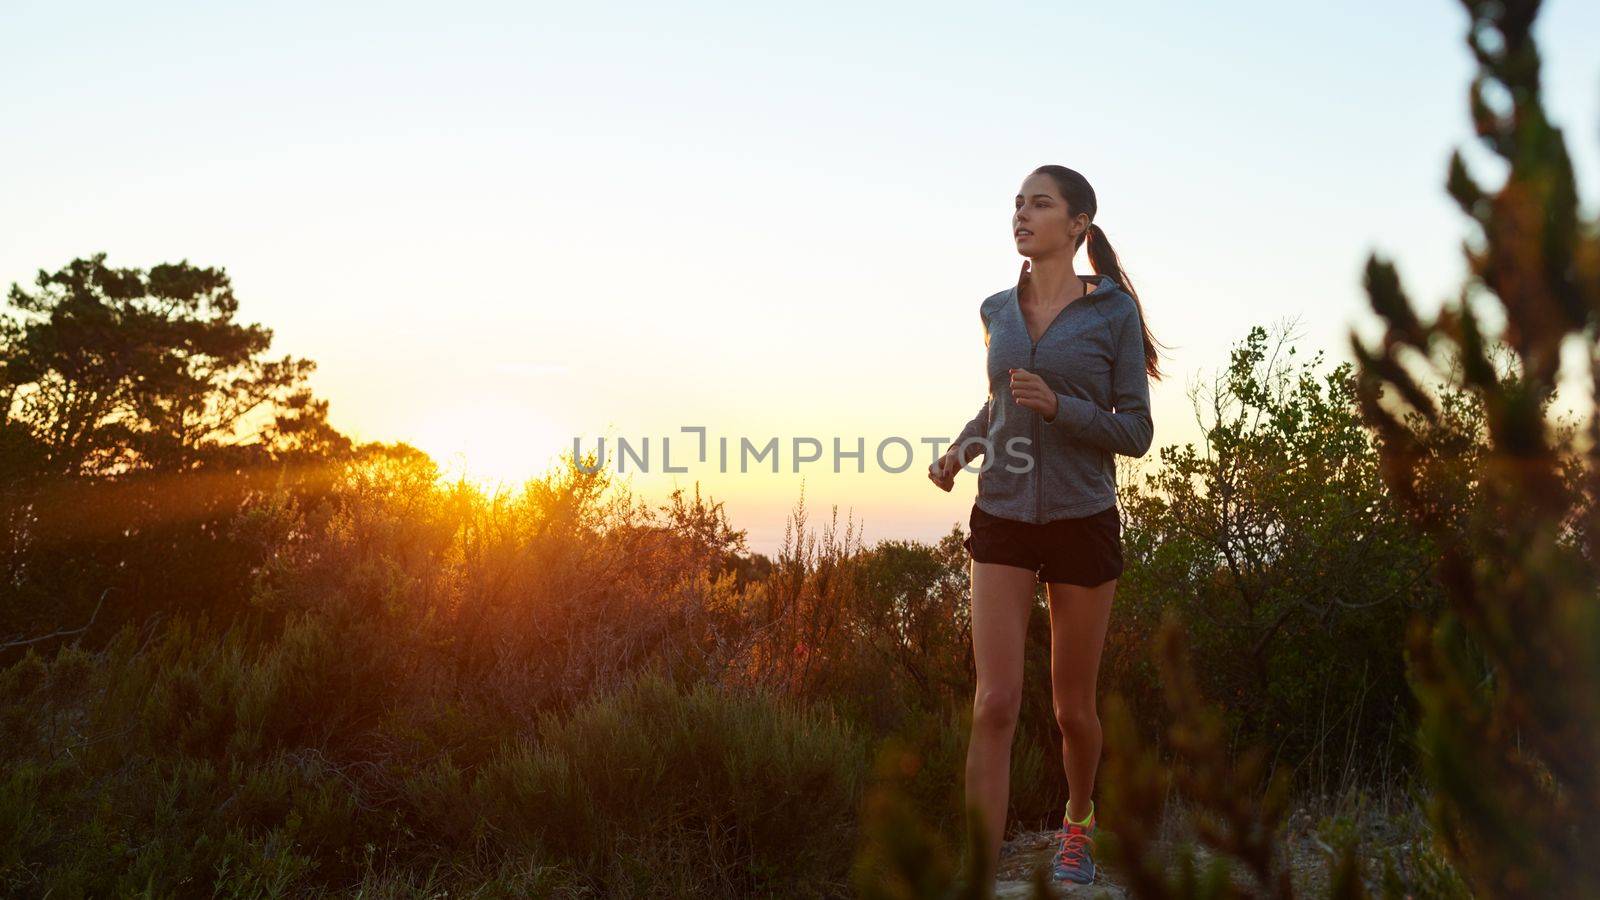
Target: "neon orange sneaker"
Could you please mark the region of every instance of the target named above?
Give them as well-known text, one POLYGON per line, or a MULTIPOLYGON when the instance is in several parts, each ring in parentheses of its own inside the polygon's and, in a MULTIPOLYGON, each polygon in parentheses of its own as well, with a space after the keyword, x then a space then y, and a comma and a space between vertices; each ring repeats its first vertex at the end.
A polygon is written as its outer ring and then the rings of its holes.
POLYGON ((1093 858, 1094 838, 1097 827, 1094 806, 1091 800, 1091 810, 1085 820, 1074 822, 1064 814, 1062 829, 1054 833, 1060 844, 1054 856, 1052 871, 1054 880, 1083 884, 1093 883, 1097 871, 1093 858))

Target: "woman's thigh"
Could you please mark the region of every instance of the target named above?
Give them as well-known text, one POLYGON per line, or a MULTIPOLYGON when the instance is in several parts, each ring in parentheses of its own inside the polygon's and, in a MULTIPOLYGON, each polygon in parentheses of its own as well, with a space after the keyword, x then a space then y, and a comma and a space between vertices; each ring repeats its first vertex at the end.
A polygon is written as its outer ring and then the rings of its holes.
POLYGON ((1020 700, 1027 625, 1035 594, 1037 576, 1035 572, 1017 566, 973 561, 972 566, 971 628, 977 685, 980 695, 986 691, 1014 692, 1020 700))
POLYGON ((1070 704, 1093 710, 1098 673, 1117 578, 1093 587, 1057 582, 1047 583, 1052 637, 1051 665, 1053 693, 1058 709, 1070 704))

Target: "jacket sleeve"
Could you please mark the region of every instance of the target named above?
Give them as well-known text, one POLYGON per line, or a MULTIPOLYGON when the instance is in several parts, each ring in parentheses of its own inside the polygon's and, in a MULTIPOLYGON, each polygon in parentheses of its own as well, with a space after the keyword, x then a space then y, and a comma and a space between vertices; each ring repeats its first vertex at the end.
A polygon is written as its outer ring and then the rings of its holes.
MULTIPOLYGON (((952 442, 953 446, 959 447, 963 441, 973 437, 986 437, 989 429, 988 399, 987 395, 976 415, 966 424, 952 442)), ((962 460, 964 464, 985 453, 984 443, 975 441, 967 448, 962 460)), ((987 313, 982 303, 979 310, 983 332, 985 349, 989 344, 989 330, 987 313)))
MULTIPOLYGON (((986 437, 988 433, 988 403, 987 398, 976 415, 970 420, 953 441, 953 445, 959 447, 964 440, 974 437, 986 437)), ((963 457, 963 463, 969 462, 973 459, 985 454, 985 448, 982 442, 975 441, 967 447, 963 457)))
POLYGON ((1093 401, 1056 392, 1058 403, 1057 417, 1045 424, 1061 428, 1077 439, 1121 455, 1140 457, 1148 451, 1153 439, 1153 426, 1150 410, 1148 373, 1145 366, 1142 321, 1136 306, 1132 314, 1124 317, 1118 338, 1112 368, 1111 398, 1114 411, 1103 410, 1093 401))

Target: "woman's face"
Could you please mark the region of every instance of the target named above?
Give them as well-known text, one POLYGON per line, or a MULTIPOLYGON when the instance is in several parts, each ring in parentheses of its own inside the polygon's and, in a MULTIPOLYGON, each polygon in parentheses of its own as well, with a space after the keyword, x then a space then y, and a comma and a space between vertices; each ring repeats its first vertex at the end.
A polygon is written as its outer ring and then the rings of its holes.
POLYGON ((1088 227, 1086 215, 1081 214, 1068 218, 1068 207, 1051 177, 1040 172, 1026 178, 1016 199, 1013 220, 1013 234, 1019 254, 1032 258, 1064 252, 1070 257, 1076 252, 1078 236, 1088 227))

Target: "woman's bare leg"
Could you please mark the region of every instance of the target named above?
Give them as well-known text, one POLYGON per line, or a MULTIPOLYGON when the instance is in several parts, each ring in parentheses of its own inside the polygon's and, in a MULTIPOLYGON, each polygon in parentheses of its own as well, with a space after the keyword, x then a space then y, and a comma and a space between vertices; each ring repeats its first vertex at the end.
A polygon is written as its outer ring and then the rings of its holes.
POLYGON ((976 806, 986 839, 980 883, 991 882, 997 869, 1008 804, 1010 751, 1022 699, 1023 660, 1027 626, 1036 591, 1037 573, 1022 567, 972 562, 971 628, 976 677, 976 686, 965 774, 966 805, 976 806))
POLYGON ((1089 813, 1102 746, 1102 732, 1096 702, 1098 672, 1117 579, 1113 579, 1093 588, 1054 582, 1047 584, 1052 634, 1052 690, 1055 715, 1063 736, 1063 763, 1069 786, 1068 816, 1080 820, 1089 813))

